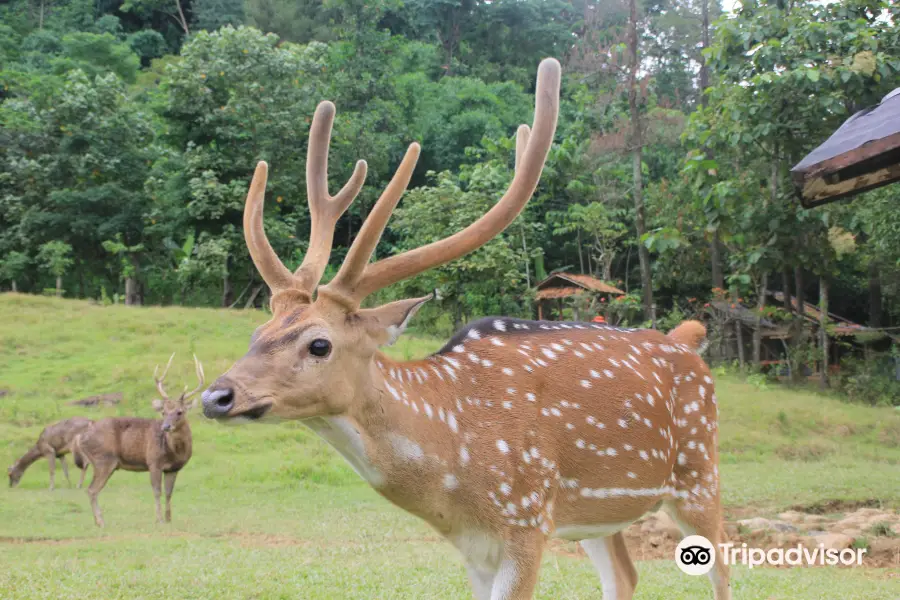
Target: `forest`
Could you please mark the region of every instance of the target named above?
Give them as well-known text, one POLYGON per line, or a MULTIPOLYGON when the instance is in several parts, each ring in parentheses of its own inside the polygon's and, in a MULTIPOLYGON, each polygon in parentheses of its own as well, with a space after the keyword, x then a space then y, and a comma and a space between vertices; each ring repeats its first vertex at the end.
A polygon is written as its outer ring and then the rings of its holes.
MULTIPOLYGON (((423 310, 420 328, 440 334, 478 316, 497 314, 535 318, 534 284, 556 271, 592 275, 627 292, 603 306, 580 307, 626 325, 668 327, 717 301, 750 307, 755 319, 789 323, 803 300, 875 329, 900 325, 900 186, 888 187, 807 211, 798 202, 788 171, 850 116, 900 86, 900 5, 882 1, 750 0, 723 5, 717 0, 130 0, 3 0, 0 14, 0 289, 96 300, 105 303, 235 307, 265 306, 267 292, 246 252, 241 225, 243 203, 256 161, 267 160, 271 167, 265 221, 270 240, 289 267, 300 263, 309 229, 304 170, 308 129, 317 102, 328 98, 338 106, 329 166, 333 190, 348 178, 357 159, 369 161, 366 187, 337 226, 332 266, 338 263, 412 140, 424 147, 412 182, 375 254, 382 257, 440 239, 468 225, 495 203, 512 176, 516 125, 530 121, 535 68, 542 57, 558 57, 564 71, 559 127, 537 193, 514 224, 484 249, 378 294, 377 301, 437 290, 438 301, 423 310), (766 290, 787 291, 779 303, 766 290)), ((755 334, 743 363, 760 363, 760 341, 755 334)))

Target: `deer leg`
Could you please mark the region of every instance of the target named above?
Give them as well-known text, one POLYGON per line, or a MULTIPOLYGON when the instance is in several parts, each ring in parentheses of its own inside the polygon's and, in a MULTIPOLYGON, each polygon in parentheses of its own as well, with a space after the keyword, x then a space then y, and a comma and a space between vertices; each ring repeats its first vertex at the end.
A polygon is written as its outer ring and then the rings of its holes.
POLYGON ((82 489, 85 478, 88 465, 87 461, 85 461, 83 466, 81 469, 81 473, 80 480, 78 485, 78 489, 82 489))
POLYGON ((716 559, 713 568, 708 574, 713 586, 715 600, 731 600, 730 575, 720 544, 725 541, 724 529, 721 516, 722 514, 718 494, 713 499, 699 502, 693 497, 690 504, 683 502, 668 503, 664 504, 664 509, 670 514, 685 536, 698 535, 705 537, 713 544, 716 554, 716 559))
POLYGON ((166 472, 165 477, 166 505, 165 518, 166 523, 171 522, 171 499, 174 488, 177 472, 166 472))
POLYGON ((42 452, 47 459, 49 464, 49 477, 50 481, 49 490, 54 492, 55 486, 55 471, 56 453, 54 449, 48 445, 44 445, 40 448, 42 452))
POLYGON ((66 459, 64 455, 58 457, 60 461, 63 471, 65 477, 70 488, 71 486, 71 481, 69 475, 66 459))
POLYGON ((150 471, 151 487, 152 485, 155 500, 157 521, 158 523, 162 523, 163 521, 160 502, 161 492, 162 474, 161 470, 151 468, 150 471))
POLYGON ((496 571, 485 570, 467 563, 467 572, 473 592, 475 600, 491 600, 491 595, 494 582, 496 575, 496 571))
POLYGON ((504 546, 504 558, 495 577, 490 600, 532 600, 537 580, 545 540, 545 536, 538 529, 526 529, 509 535, 504 546))
POLYGON ((99 505, 97 501, 97 497, 99 493, 105 486, 113 472, 115 471, 117 466, 114 462, 104 463, 97 461, 92 463, 94 466, 92 481, 88 488, 87 493, 89 497, 94 517, 95 523, 99 527, 104 527, 104 523, 99 505))
POLYGON ((597 570, 601 579, 602 592, 604 600, 631 600, 637 583, 637 572, 629 556, 622 533, 618 532, 612 536, 583 540, 580 543, 597 570))

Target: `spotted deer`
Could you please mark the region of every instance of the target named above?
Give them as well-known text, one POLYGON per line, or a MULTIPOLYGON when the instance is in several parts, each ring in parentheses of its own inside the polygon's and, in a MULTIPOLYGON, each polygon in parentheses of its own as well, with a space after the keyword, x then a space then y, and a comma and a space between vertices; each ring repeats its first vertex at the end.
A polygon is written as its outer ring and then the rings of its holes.
POLYGON ((160 500, 162 482, 164 477, 166 497, 165 522, 171 522, 171 499, 177 475, 192 457, 192 435, 187 416, 197 400, 187 404, 189 400, 202 390, 205 384, 202 365, 194 355, 198 386, 189 393, 186 387, 177 399, 171 400, 164 387, 164 381, 174 358, 173 353, 161 377, 154 369, 154 380, 161 399, 154 400, 153 406, 161 415, 162 419, 152 419, 128 417, 116 417, 101 419, 90 429, 77 437, 74 449, 75 461, 79 464, 90 463, 94 469, 93 479, 87 490, 96 525, 103 528, 104 522, 97 498, 113 473, 119 469, 137 472, 149 472, 155 500, 157 521, 163 522, 160 500))
MULTIPOLYGON (((534 192, 556 129, 561 67, 549 58, 538 67, 534 127, 520 126, 517 134, 515 172, 510 185, 497 204, 471 226, 441 241, 369 264, 370 257, 413 172, 420 146, 413 143, 354 241, 337 275, 326 285, 318 286, 331 250, 334 225, 363 185, 367 165, 361 160, 346 185, 333 197, 327 190, 327 156, 335 107, 327 101, 318 106, 311 127, 306 170, 311 226, 309 248, 300 267, 292 274, 273 252, 261 225, 268 166, 259 162, 248 193, 244 215, 244 232, 249 252, 271 291, 272 319, 254 332, 248 352, 202 394, 205 416, 225 420, 297 419, 326 439, 383 497, 427 522, 461 551, 477 600, 519 600, 532 598, 545 543, 552 537, 580 541, 600 573, 604 598, 631 599, 637 579, 620 531, 646 513, 661 508, 670 512, 686 534, 700 533, 717 544, 723 533, 718 477, 716 398, 707 366, 695 351, 706 334, 699 322, 685 322, 668 335, 657 331, 621 329, 602 324, 529 321, 502 317, 479 320, 456 334, 440 351, 424 359, 402 362, 389 358, 378 349, 394 342, 429 296, 397 301, 375 308, 361 308, 362 300, 373 292, 471 252, 492 239, 514 220, 534 192)), ((728 569, 719 559, 711 576, 717 600, 730 598, 728 569)))

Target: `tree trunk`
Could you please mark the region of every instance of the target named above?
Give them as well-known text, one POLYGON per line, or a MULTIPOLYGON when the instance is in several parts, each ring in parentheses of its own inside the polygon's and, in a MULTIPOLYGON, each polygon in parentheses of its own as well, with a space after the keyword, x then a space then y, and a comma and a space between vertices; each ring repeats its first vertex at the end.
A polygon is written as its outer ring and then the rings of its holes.
POLYGON ((39 10, 39 30, 43 29, 44 20, 45 4, 45 0, 41 0, 39 10))
POLYGON ((530 267, 530 259, 528 255, 527 241, 526 238, 524 225, 523 223, 521 227, 522 239, 522 244, 524 257, 526 276, 526 287, 529 288, 531 287, 530 267))
POLYGON ((624 280, 625 290, 624 290, 627 295, 629 293, 630 275, 630 265, 631 253, 631 249, 629 246, 626 256, 626 264, 624 280))
POLYGON ((138 273, 138 262, 136 257, 132 255, 128 257, 132 265, 132 272, 133 274, 125 279, 125 305, 130 306, 141 305, 141 298, 140 287, 137 275, 138 273))
POLYGON ((724 276, 722 265, 722 248, 718 228, 713 233, 712 239, 710 241, 711 270, 712 280, 712 287, 722 289, 725 287, 724 276))
POLYGON ((790 282, 791 276, 790 268, 785 266, 782 270, 782 284, 783 302, 784 310, 789 314, 793 313, 792 306, 792 295, 790 282))
MULTIPOLYGON (((709 48, 709 0, 701 0, 701 45, 703 50, 709 48)), ((708 67, 705 60, 705 56, 701 51, 700 58, 699 83, 701 94, 701 103, 704 108, 708 105, 708 99, 704 92, 709 86, 709 82, 708 67)))
POLYGON ((879 266, 877 262, 873 260, 869 263, 868 272, 869 313, 869 326, 877 328, 881 327, 883 323, 883 309, 881 275, 879 266))
POLYGON ((56 279, 56 296, 61 298, 62 294, 62 280, 61 276, 57 276, 56 279))
POLYGON ((248 309, 254 306, 257 298, 261 291, 265 288, 265 284, 263 283, 257 285, 253 290, 249 296, 244 306, 244 309, 248 309))
POLYGON ((230 254, 226 256, 224 273, 223 278, 223 283, 221 305, 224 308, 229 308, 234 301, 234 291, 230 275, 231 256, 230 254))
MULTIPOLYGON (((740 318, 735 318, 734 327, 735 325, 736 344, 740 370, 744 371, 745 365, 745 353, 742 322, 740 318)), ((736 290, 732 290, 732 303, 736 306, 738 306, 738 295, 736 290)))
POLYGON ((740 319, 736 319, 734 323, 736 340, 736 348, 739 364, 739 368, 743 371, 745 367, 745 357, 742 324, 740 319))
POLYGON ((752 343, 753 363, 757 368, 761 368, 761 351, 762 329, 763 312, 766 305, 766 292, 768 284, 768 273, 763 273, 758 291, 756 310, 757 311, 755 328, 753 334, 752 343))
POLYGON ((139 303, 139 298, 137 281, 135 277, 126 277, 125 282, 125 306, 138 305, 139 303))
POLYGON ((828 371, 829 363, 829 338, 827 330, 828 316, 828 302, 829 282, 825 275, 820 278, 820 311, 821 315, 820 324, 820 333, 822 356, 822 365, 820 385, 824 389, 829 387, 829 375, 828 371))
POLYGON ((182 7, 181 0, 175 0, 179 16, 179 22, 185 34, 189 36, 190 32, 186 18, 182 7))
POLYGON ((638 94, 637 74, 639 67, 637 25, 637 0, 629 0, 630 11, 628 33, 629 61, 629 84, 628 95, 630 114, 632 123, 631 142, 633 177, 633 191, 635 211, 635 220, 641 276, 643 310, 645 319, 651 319, 653 299, 649 252, 642 239, 646 232, 645 221, 645 211, 642 191, 642 142, 641 119, 638 94))
POLYGON ((804 283, 803 271, 801 267, 797 266, 794 271, 795 285, 795 309, 798 315, 805 316, 805 306, 804 283))
POLYGON ((18 291, 17 288, 17 284, 16 280, 12 280, 12 292, 14 292, 14 293, 18 291))
POLYGON ((577 228, 577 241, 580 275, 585 273, 584 267, 583 250, 581 235, 581 230, 577 228))

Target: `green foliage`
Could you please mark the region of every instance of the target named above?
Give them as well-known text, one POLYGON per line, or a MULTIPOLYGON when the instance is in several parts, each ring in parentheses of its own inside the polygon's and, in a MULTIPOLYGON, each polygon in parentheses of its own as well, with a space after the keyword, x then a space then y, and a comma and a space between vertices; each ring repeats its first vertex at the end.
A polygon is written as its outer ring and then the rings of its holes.
POLYGON ((900 383, 897 379, 897 365, 894 356, 888 355, 869 360, 863 360, 845 359, 842 364, 841 374, 836 383, 839 388, 846 393, 849 398, 857 402, 872 405, 900 406, 900 383))
POLYGON ((59 241, 50 241, 41 245, 36 258, 42 268, 46 269, 49 273, 56 277, 64 275, 74 262, 71 256, 72 248, 69 244, 59 241))
POLYGON ((4 256, 0 262, 0 280, 11 282, 18 281, 25 273, 30 263, 29 257, 24 253, 15 251, 11 251, 4 256))
MULTIPOLYGON (((719 4, 672 0, 638 5, 638 109, 641 119, 646 234, 636 239, 626 44, 627 2, 578 4, 541 0, 427 0, 368 2, 364 0, 134 0, 119 2, 9 0, 0 6, 0 257, 10 261, 3 279, 36 293, 51 285, 45 270, 23 271, 17 256, 35 257, 43 243, 59 240, 72 246, 69 288, 73 294, 92 298, 122 277, 136 276, 150 303, 220 304, 222 289, 254 289, 259 280, 241 238, 243 199, 256 161, 271 163, 265 223, 274 247, 292 268, 303 258, 309 226, 304 173, 309 123, 318 101, 332 99, 338 107, 329 164, 330 190, 340 189, 358 159, 368 160, 367 184, 337 226, 332 264, 339 262, 412 140, 423 147, 409 195, 375 251, 381 257, 447 236, 465 227, 495 203, 512 169, 515 127, 531 119, 534 67, 543 56, 557 56, 565 65, 558 133, 533 200, 509 230, 482 252, 379 295, 372 301, 438 289, 444 297, 421 313, 435 332, 489 312, 531 316, 530 284, 555 270, 592 273, 630 292, 641 278, 635 250, 650 249, 660 324, 691 314, 711 295, 710 265, 716 249, 725 276, 752 304, 764 286, 779 287, 781 271, 798 267, 807 274, 807 297, 820 276, 832 281, 835 312, 863 322, 870 266, 880 274, 886 325, 900 317, 900 232, 895 187, 874 191, 853 203, 809 211, 798 210, 788 169, 846 118, 900 84, 898 8, 888 2, 848 0, 838 3, 752 1, 723 16, 719 4), (709 11, 711 48, 701 53, 703 4, 709 11), (701 103, 697 65, 705 61, 710 87, 701 103)), ((609 314, 618 320, 641 323, 627 296, 609 314)), ((814 347, 795 351, 812 358, 814 347)))
MULTIPOLYGON (((449 308, 457 323, 475 315, 498 314, 521 314, 527 308, 528 292, 524 285, 524 263, 531 259, 521 248, 521 243, 514 238, 522 230, 514 224, 508 230, 477 251, 446 265, 431 270, 403 284, 405 294, 421 294, 437 289, 441 304, 449 308)), ((510 174, 505 164, 489 163, 466 169, 459 178, 447 172, 436 175, 435 185, 417 188, 408 193, 402 207, 397 209, 393 222, 393 229, 403 240, 397 251, 419 247, 446 237, 448 231, 460 231, 485 213, 497 200, 508 183, 510 174)))
POLYGON ((167 53, 169 49, 166 40, 159 32, 151 30, 141 30, 128 36, 127 41, 132 50, 140 59, 143 66, 148 66, 152 59, 161 57, 167 53))

